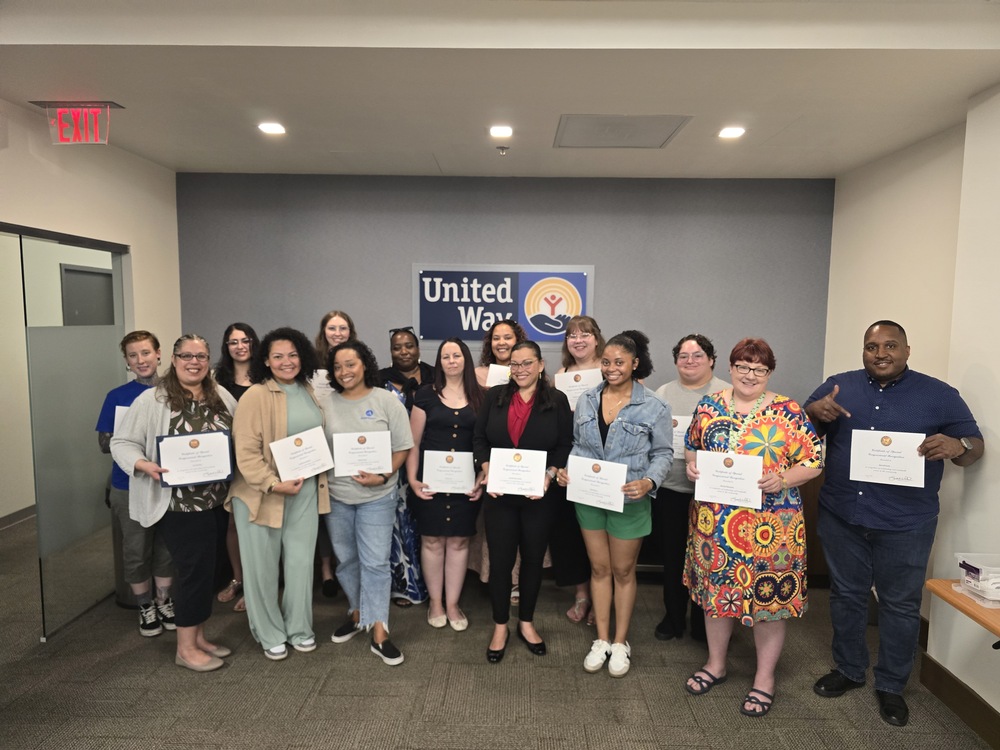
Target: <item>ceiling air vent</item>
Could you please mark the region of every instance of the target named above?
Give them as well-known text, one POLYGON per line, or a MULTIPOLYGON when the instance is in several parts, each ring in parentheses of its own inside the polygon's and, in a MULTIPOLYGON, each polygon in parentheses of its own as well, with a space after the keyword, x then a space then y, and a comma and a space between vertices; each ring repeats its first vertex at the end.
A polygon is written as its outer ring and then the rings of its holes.
POLYGON ((653 149, 663 148, 684 125, 690 120, 692 116, 672 115, 561 115, 553 147, 560 148, 630 148, 653 149))

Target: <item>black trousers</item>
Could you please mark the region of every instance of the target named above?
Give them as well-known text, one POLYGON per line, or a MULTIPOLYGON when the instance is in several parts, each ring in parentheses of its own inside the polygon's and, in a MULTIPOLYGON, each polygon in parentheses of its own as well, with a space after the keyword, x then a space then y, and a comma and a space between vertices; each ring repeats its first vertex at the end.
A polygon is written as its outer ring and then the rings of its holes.
POLYGON ((488 587, 493 611, 493 618, 496 625, 509 622, 512 572, 518 550, 521 556, 519 584, 519 620, 532 622, 541 584, 544 555, 558 511, 558 497, 555 492, 551 492, 539 500, 530 500, 522 496, 504 495, 498 498, 484 496, 484 521, 489 554, 490 571, 488 587))
POLYGON ((211 614, 214 594, 214 576, 216 560, 216 539, 218 524, 229 522, 224 507, 220 506, 211 510, 191 512, 167 511, 157 524, 173 560, 176 573, 173 589, 176 625, 180 627, 193 627, 205 622, 211 614))
POLYGON ((704 614, 702 609, 690 599, 690 593, 682 581, 689 528, 690 507, 693 502, 693 494, 681 493, 662 487, 658 490, 653 505, 653 534, 656 538, 662 553, 664 571, 663 586, 663 600, 667 619, 675 635, 680 636, 685 630, 688 607, 691 611, 691 632, 693 637, 704 637, 704 614))
POLYGON ((551 553, 556 585, 561 587, 589 583, 591 575, 591 567, 576 514, 576 504, 565 499, 565 489, 560 487, 555 498, 557 508, 556 517, 549 542, 549 549, 551 553))

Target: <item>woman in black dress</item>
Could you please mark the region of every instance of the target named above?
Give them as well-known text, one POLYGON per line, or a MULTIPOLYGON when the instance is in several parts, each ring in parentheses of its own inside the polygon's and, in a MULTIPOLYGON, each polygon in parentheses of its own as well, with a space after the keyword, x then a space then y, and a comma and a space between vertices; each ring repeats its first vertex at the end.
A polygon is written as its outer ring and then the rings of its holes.
POLYGON ((465 495, 433 492, 423 480, 424 451, 472 452, 473 427, 483 400, 483 393, 477 382, 471 353, 466 344, 454 337, 441 343, 437 354, 432 385, 425 385, 415 395, 410 419, 414 443, 420 450, 410 452, 407 463, 410 490, 409 503, 421 537, 421 565, 429 596, 428 624, 439 629, 449 623, 456 632, 468 628, 468 620, 458 605, 466 573, 470 538, 474 535, 482 488, 476 480, 465 495))

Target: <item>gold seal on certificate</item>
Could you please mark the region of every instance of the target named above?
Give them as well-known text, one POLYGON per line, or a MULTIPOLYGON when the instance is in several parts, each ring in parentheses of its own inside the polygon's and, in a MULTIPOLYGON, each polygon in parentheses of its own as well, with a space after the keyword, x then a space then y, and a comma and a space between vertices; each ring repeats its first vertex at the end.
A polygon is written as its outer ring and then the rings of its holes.
POLYGON ((575 411, 575 407, 581 395, 602 382, 602 377, 600 369, 595 368, 570 372, 558 373, 554 376, 555 387, 566 395, 571 408, 575 411))
POLYGON ((465 494, 470 492, 474 489, 475 481, 475 472, 472 452, 461 452, 433 451, 429 450, 424 452, 423 471, 421 479, 430 492, 465 494))
POLYGON ((168 487, 198 485, 231 480, 233 473, 230 434, 227 430, 184 435, 162 436, 157 437, 158 457, 157 463, 167 471, 161 476, 161 486, 168 487))
POLYGON ((534 497, 543 496, 547 456, 546 451, 491 448, 487 493, 512 494, 534 497))
POLYGON ((486 382, 486 387, 489 388, 499 385, 506 384, 510 379, 510 370, 509 366, 494 364, 490 364, 488 370, 486 382))
POLYGON ((850 469, 850 480, 910 487, 924 487, 925 460, 916 450, 923 441, 926 435, 920 433, 893 432, 869 430, 852 430, 850 469))
POLYGON ((627 464, 598 460, 570 455, 566 469, 570 481, 566 486, 566 496, 568 501, 622 513, 624 506, 624 497, 621 487, 627 482, 627 464))
POLYGON ((329 446, 322 427, 318 427, 270 443, 269 447, 281 480, 286 481, 315 476, 333 467, 333 461, 329 446))
POLYGON ((703 451, 697 451, 697 467, 700 475, 695 485, 695 500, 702 502, 760 509, 762 505, 762 492, 757 485, 763 475, 763 456, 703 451))
POLYGON ((683 459, 685 451, 685 439, 692 420, 692 416, 675 416, 672 421, 673 423, 673 429, 672 444, 675 458, 679 457, 683 459))
POLYGON ((333 439, 334 477, 356 476, 360 470, 373 474, 392 474, 391 455, 391 433, 386 430, 366 433, 334 433, 333 439))

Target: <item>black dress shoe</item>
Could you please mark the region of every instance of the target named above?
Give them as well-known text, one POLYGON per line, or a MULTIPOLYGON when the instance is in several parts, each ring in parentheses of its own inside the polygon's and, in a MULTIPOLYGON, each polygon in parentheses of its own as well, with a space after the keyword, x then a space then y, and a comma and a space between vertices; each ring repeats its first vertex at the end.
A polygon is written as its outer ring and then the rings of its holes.
POLYGON ((518 637, 526 646, 531 653, 537 656, 542 656, 546 654, 547 650, 544 641, 533 643, 529 642, 518 627, 517 633, 518 637))
POLYGON ((335 598, 338 592, 338 585, 336 579, 330 578, 332 579, 327 579, 322 582, 321 588, 323 596, 327 598, 335 598))
POLYGON ((900 695, 879 690, 875 690, 879 705, 881 718, 887 723, 894 726, 903 726, 907 725, 909 712, 904 698, 900 695))
POLYGON ((670 621, 668 617, 665 616, 656 627, 654 631, 654 636, 657 640, 666 641, 676 638, 680 638, 684 630, 678 632, 670 621))
POLYGON ((851 680, 838 671, 834 670, 817 680, 813 687, 814 692, 818 695, 829 698, 842 696, 846 691, 863 687, 864 682, 858 682, 851 680))
POLYGON ((495 664, 500 662, 504 657, 507 644, 509 640, 509 631, 507 631, 503 647, 497 650, 487 648, 486 656, 489 663, 495 664))

